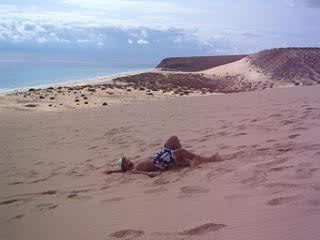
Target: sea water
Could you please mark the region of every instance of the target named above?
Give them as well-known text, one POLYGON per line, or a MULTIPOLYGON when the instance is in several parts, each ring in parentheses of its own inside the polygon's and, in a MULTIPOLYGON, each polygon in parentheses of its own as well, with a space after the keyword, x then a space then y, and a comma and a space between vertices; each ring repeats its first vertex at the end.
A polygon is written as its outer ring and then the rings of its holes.
POLYGON ((92 79, 100 77, 109 77, 127 73, 143 71, 152 68, 152 65, 141 64, 126 66, 113 65, 109 63, 97 62, 52 62, 48 61, 44 62, 36 61, 31 62, 13 61, 0 61, 0 92, 4 92, 16 89, 22 89, 32 87, 51 85, 62 83, 70 83, 92 79))

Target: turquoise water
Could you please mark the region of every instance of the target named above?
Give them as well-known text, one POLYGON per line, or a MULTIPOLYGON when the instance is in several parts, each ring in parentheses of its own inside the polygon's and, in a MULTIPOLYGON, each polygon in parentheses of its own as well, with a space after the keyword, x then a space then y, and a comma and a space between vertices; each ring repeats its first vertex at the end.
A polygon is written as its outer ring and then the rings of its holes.
POLYGON ((14 89, 53 84, 71 82, 90 79, 103 76, 110 76, 123 73, 139 71, 142 71, 146 69, 152 68, 152 66, 145 65, 129 66, 111 66, 111 64, 105 63, 100 63, 80 62, 76 63, 64 62, 13 62, 0 62, 0 91, 4 91, 14 89))

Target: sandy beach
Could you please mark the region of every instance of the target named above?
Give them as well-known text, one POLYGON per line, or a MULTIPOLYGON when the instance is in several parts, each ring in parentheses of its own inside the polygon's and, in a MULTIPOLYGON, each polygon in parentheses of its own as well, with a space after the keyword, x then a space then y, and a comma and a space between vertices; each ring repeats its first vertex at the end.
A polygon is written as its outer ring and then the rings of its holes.
POLYGON ((21 91, 16 91, 6 94, 0 95, 0 110, 12 109, 20 111, 57 111, 78 110, 84 108, 95 108, 99 106, 104 106, 130 104, 134 104, 175 97, 207 95, 220 94, 226 92, 233 92, 228 89, 224 89, 224 84, 220 84, 221 80, 219 80, 219 88, 212 84, 210 79, 199 74, 177 73, 169 73, 156 70, 137 74, 123 76, 119 76, 115 78, 102 78, 79 84, 68 84, 59 86, 39 88, 31 88, 21 91))
POLYGON ((320 164, 318 160, 320 155, 320 135, 319 112, 320 106, 319 85, 222 95, 167 98, 127 105, 113 105, 67 111, 23 111, 19 108, 2 108, 0 112, 1 191, 0 196, 0 239, 146 239, 267 239, 318 239, 320 235, 319 225, 320 211, 320 164), (116 167, 115 162, 123 155, 135 159, 155 153, 170 135, 178 135, 187 149, 206 156, 218 152, 223 156, 223 162, 202 164, 197 167, 166 172, 154 178, 141 175, 121 174, 105 175, 103 171, 116 167))

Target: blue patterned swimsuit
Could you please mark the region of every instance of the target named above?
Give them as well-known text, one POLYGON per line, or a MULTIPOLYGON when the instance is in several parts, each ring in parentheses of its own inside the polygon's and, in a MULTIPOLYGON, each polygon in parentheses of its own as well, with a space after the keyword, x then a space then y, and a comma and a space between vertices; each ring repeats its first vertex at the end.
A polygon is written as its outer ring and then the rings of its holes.
POLYGON ((159 153, 157 153, 153 155, 154 161, 155 166, 161 170, 165 170, 175 165, 175 159, 173 155, 173 151, 164 147, 162 147, 159 153))

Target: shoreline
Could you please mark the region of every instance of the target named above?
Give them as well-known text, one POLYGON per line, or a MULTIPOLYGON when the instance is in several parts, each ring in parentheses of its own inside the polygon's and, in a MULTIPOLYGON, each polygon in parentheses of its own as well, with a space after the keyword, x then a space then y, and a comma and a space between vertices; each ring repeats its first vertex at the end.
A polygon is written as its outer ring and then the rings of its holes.
POLYGON ((92 79, 41 86, 40 88, 30 87, 0 94, 0 110, 11 109, 22 111, 61 111, 104 106, 104 107, 116 104, 135 104, 168 98, 178 97, 215 95, 266 90, 276 87, 284 87, 280 84, 273 84, 265 81, 254 83, 243 81, 239 81, 239 76, 224 76, 212 74, 206 74, 203 72, 177 72, 165 71, 155 68, 148 70, 124 73, 110 76, 92 79))
POLYGON ((92 77, 84 79, 63 81, 58 83, 35 85, 25 86, 14 88, 0 88, 0 96, 4 96, 11 93, 18 92, 22 92, 27 91, 31 88, 40 89, 52 87, 67 86, 79 86, 89 84, 96 84, 103 83, 108 82, 106 81, 112 82, 113 79, 120 77, 124 77, 128 76, 147 72, 151 72, 155 70, 154 68, 150 68, 142 70, 134 71, 121 72, 116 74, 101 76, 92 77))
POLYGON ((62 84, 47 85, 40 88, 26 88, 14 91, 4 93, 0 98, 0 110, 11 109, 21 111, 57 111, 72 110, 102 106, 107 106, 117 104, 133 104, 181 96, 215 95, 224 93, 233 92, 233 90, 228 89, 221 85, 220 87, 211 83, 211 79, 200 74, 180 73, 170 73, 160 72, 156 69, 150 69, 150 72, 145 71, 133 72, 106 77, 102 77, 90 80, 85 80, 77 82, 62 84))

